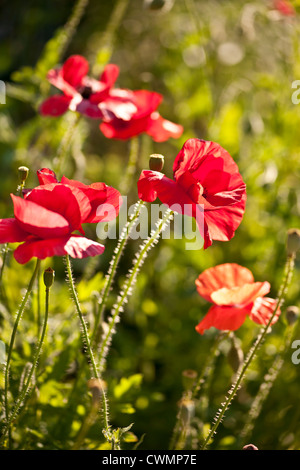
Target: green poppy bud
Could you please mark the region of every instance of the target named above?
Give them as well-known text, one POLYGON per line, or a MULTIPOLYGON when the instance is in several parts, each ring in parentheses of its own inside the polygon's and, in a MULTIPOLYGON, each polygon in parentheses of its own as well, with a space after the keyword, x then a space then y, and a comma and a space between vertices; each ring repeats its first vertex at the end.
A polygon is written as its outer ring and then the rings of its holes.
POLYGON ((44 272, 44 283, 47 289, 49 289, 53 284, 55 275, 55 271, 51 268, 49 266, 44 272))
POLYGON ((297 320, 299 316, 299 308, 296 306, 289 306, 286 310, 286 317, 288 325, 293 325, 297 320))
POLYGON ((162 168, 163 170, 164 162, 164 156, 160 154, 151 154, 149 158, 149 166, 150 170, 161 172, 162 168))
POLYGON ((25 182, 27 178, 29 173, 29 169, 25 166, 20 166, 18 169, 19 179, 20 183, 24 183, 25 182))

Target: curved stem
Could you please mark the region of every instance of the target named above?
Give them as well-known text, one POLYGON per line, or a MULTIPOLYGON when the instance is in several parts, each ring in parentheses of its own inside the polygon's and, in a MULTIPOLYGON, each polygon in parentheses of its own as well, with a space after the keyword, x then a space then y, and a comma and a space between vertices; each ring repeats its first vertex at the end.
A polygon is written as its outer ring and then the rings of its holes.
MULTIPOLYGON (((82 332, 85 345, 87 349, 90 360, 92 367, 94 379, 95 378, 99 379, 99 375, 97 371, 97 368, 93 352, 91 346, 86 324, 82 313, 78 297, 73 278, 71 265, 69 255, 65 256, 68 278, 71 293, 82 328, 82 332)), ((105 431, 108 433, 109 432, 108 411, 108 406, 105 391, 102 386, 103 406, 103 414, 105 431)))
POLYGON ((288 257, 285 268, 285 275, 279 291, 279 294, 276 306, 266 325, 262 328, 261 332, 246 358, 234 383, 228 393, 228 395, 215 417, 214 424, 210 430, 201 448, 203 450, 207 447, 208 443, 215 434, 227 410, 236 394, 239 389, 246 372, 268 332, 268 330, 274 318, 284 299, 288 285, 289 284, 294 266, 294 262, 295 256, 293 255, 288 257))
POLYGON ((120 236, 113 258, 112 258, 102 291, 101 299, 98 305, 97 315, 95 321, 94 327, 91 339, 96 345, 98 341, 99 327, 98 329, 105 307, 108 296, 116 271, 120 259, 124 249, 129 237, 130 232, 132 228, 135 224, 140 214, 142 208, 145 203, 143 201, 139 200, 136 205, 133 214, 127 222, 120 236))
POLYGON ((131 292, 139 270, 144 261, 148 251, 157 240, 160 234, 165 228, 167 223, 170 222, 173 216, 173 211, 168 209, 164 217, 157 224, 156 230, 153 230, 151 234, 141 246, 133 264, 133 268, 129 272, 127 279, 124 284, 116 304, 113 308, 111 317, 110 318, 107 331, 102 341, 99 358, 100 372, 102 372, 104 368, 105 358, 107 355, 108 350, 114 331, 115 325, 119 318, 119 314, 127 301, 127 297, 131 292))
POLYGON ((12 333, 7 355, 7 360, 5 370, 5 407, 6 421, 8 421, 9 414, 8 407, 8 400, 9 378, 9 368, 14 344, 16 336, 19 323, 21 319, 23 313, 26 307, 28 300, 33 288, 35 280, 39 271, 41 260, 37 259, 36 265, 28 286, 18 311, 15 321, 12 333))

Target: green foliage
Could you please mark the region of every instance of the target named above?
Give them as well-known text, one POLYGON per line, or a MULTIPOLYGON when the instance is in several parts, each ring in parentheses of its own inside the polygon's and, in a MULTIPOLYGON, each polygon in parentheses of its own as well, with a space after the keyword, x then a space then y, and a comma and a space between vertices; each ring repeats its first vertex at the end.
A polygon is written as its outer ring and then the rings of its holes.
MULTIPOLYGON (((0 105, 0 216, 11 217, 12 206, 9 194, 16 191, 18 183, 17 167, 24 165, 31 170, 25 187, 37 186, 36 171, 42 167, 54 168, 59 147, 75 118, 71 112, 59 118, 45 118, 38 114, 39 103, 53 92, 46 78, 47 71, 63 62, 72 52, 85 55, 97 77, 107 60, 120 66, 119 87, 154 90, 164 96, 160 109, 162 116, 185 126, 181 139, 156 144, 147 136, 140 137, 141 151, 128 196, 134 204, 137 199, 136 181, 142 168, 147 168, 149 155, 156 152, 165 156, 165 174, 171 178, 173 161, 185 140, 192 137, 216 141, 232 154, 247 185, 247 206, 243 221, 231 242, 216 242, 207 250, 186 250, 186 240, 162 240, 149 252, 116 328, 104 373, 112 429, 110 439, 121 448, 167 449, 172 437, 183 389, 182 372, 190 368, 201 374, 218 333, 213 329, 200 336, 194 328, 210 307, 196 292, 195 279, 206 268, 225 262, 234 262, 249 268, 257 281, 270 281, 270 296, 276 297, 283 273, 287 229, 299 227, 300 189, 299 140, 300 106, 292 103, 292 82, 300 78, 299 17, 284 17, 270 7, 269 2, 250 0, 169 2, 168 8, 152 9, 140 0, 77 2, 72 11, 68 0, 38 2, 25 13, 20 9, 0 48, 0 72, 7 85, 6 104, 0 105)), ((43 270, 51 265, 56 274, 50 297, 48 329, 36 372, 10 436, 4 443, 4 448, 25 449, 106 449, 108 445, 102 431, 101 410, 93 421, 93 399, 88 385, 90 366, 83 348, 81 330, 65 279, 65 268, 61 258, 43 261, 43 270)), ((292 349, 286 346, 283 365, 256 421, 250 440, 261 449, 300 449, 299 367, 291 362, 292 349)), ((89 183, 100 181, 120 188, 131 149, 129 143, 104 139, 95 120, 80 119, 65 161, 64 175, 89 183)), ((296 269, 281 316, 251 366, 244 383, 211 444, 212 449, 240 449, 243 444, 240 435, 253 401, 280 348, 287 326, 283 313, 287 305, 299 305, 299 259, 296 259, 296 269)), ((224 338, 213 363, 190 422, 186 448, 197 448, 209 430, 211 423, 231 384, 233 372, 228 362, 229 338, 224 338)), ((34 266, 17 264, 12 255, 14 245, 10 245, 6 256, 2 245, 0 324, 0 367, 1 421, 5 421, 4 401, 3 344, 8 348, 16 312, 34 266)), ((9 399, 12 404, 26 378, 37 344, 44 312, 45 293, 40 275, 19 326, 11 362, 9 399)), ((116 241, 107 239, 105 253, 96 259, 75 261, 73 267, 79 299, 89 331, 93 328, 97 306, 116 241)), ((103 329, 139 246, 138 242, 130 240, 123 254, 104 314, 103 329)), ((241 349, 247 354, 260 329, 249 318, 236 334, 241 349)), ((86 227, 87 235, 96 240, 95 227, 86 227)), ((5 8, 18 9, 19 3, 13 0, 5 8)), ((293 338, 299 338, 300 330, 296 323, 293 338)), ((300 1, 293 1, 294 5, 300 15, 300 1)))

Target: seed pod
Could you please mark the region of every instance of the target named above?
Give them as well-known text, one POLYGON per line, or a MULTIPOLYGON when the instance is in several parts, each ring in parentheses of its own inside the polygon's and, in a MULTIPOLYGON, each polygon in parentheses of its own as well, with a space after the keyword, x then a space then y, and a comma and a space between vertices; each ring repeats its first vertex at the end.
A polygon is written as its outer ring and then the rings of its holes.
POLYGON ((299 316, 299 308, 296 306, 288 306, 286 310, 286 317, 288 325, 293 325, 297 320, 299 316))
POLYGON ((164 166, 164 156, 160 154, 151 154, 149 158, 149 166, 150 170, 161 172, 164 166))
POLYGON ((49 266, 44 272, 44 283, 47 289, 49 289, 53 284, 55 275, 55 271, 51 268, 49 266))

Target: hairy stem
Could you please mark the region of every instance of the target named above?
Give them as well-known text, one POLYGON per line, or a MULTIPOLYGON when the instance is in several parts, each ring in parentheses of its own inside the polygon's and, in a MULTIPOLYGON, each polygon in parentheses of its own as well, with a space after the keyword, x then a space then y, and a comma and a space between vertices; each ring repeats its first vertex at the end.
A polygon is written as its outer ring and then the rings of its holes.
POLYGON ((113 257, 111 261, 109 269, 105 279, 105 283, 102 290, 101 299, 98 305, 97 314, 91 339, 97 344, 99 337, 100 331, 99 326, 106 304, 107 300, 111 287, 118 265, 124 249, 129 237, 130 232, 134 225, 137 223, 140 212, 144 204, 140 199, 135 206, 133 213, 127 222, 121 234, 113 257))
MULTIPOLYGON (((72 298, 74 302, 76 309, 81 325, 84 344, 88 352, 93 374, 92 378, 96 378, 99 379, 99 375, 97 371, 97 368, 88 333, 87 327, 80 305, 72 273, 72 270, 69 255, 65 256, 67 270, 68 280, 71 292, 72 298)), ((103 407, 103 413, 104 427, 106 432, 109 433, 108 409, 108 405, 106 396, 104 388, 102 388, 102 392, 103 400, 102 399, 103 407)))
POLYGON ((148 250, 155 244, 160 234, 171 220, 173 216, 173 212, 169 208, 163 218, 159 220, 155 230, 153 230, 149 236, 141 246, 134 261, 132 269, 130 270, 126 280, 124 283, 122 290, 112 311, 107 330, 103 338, 101 346, 99 358, 100 370, 102 372, 105 364, 105 360, 112 337, 114 333, 115 326, 119 319, 119 314, 123 309, 128 297, 132 291, 132 288, 136 280, 137 275, 147 255, 148 250))

